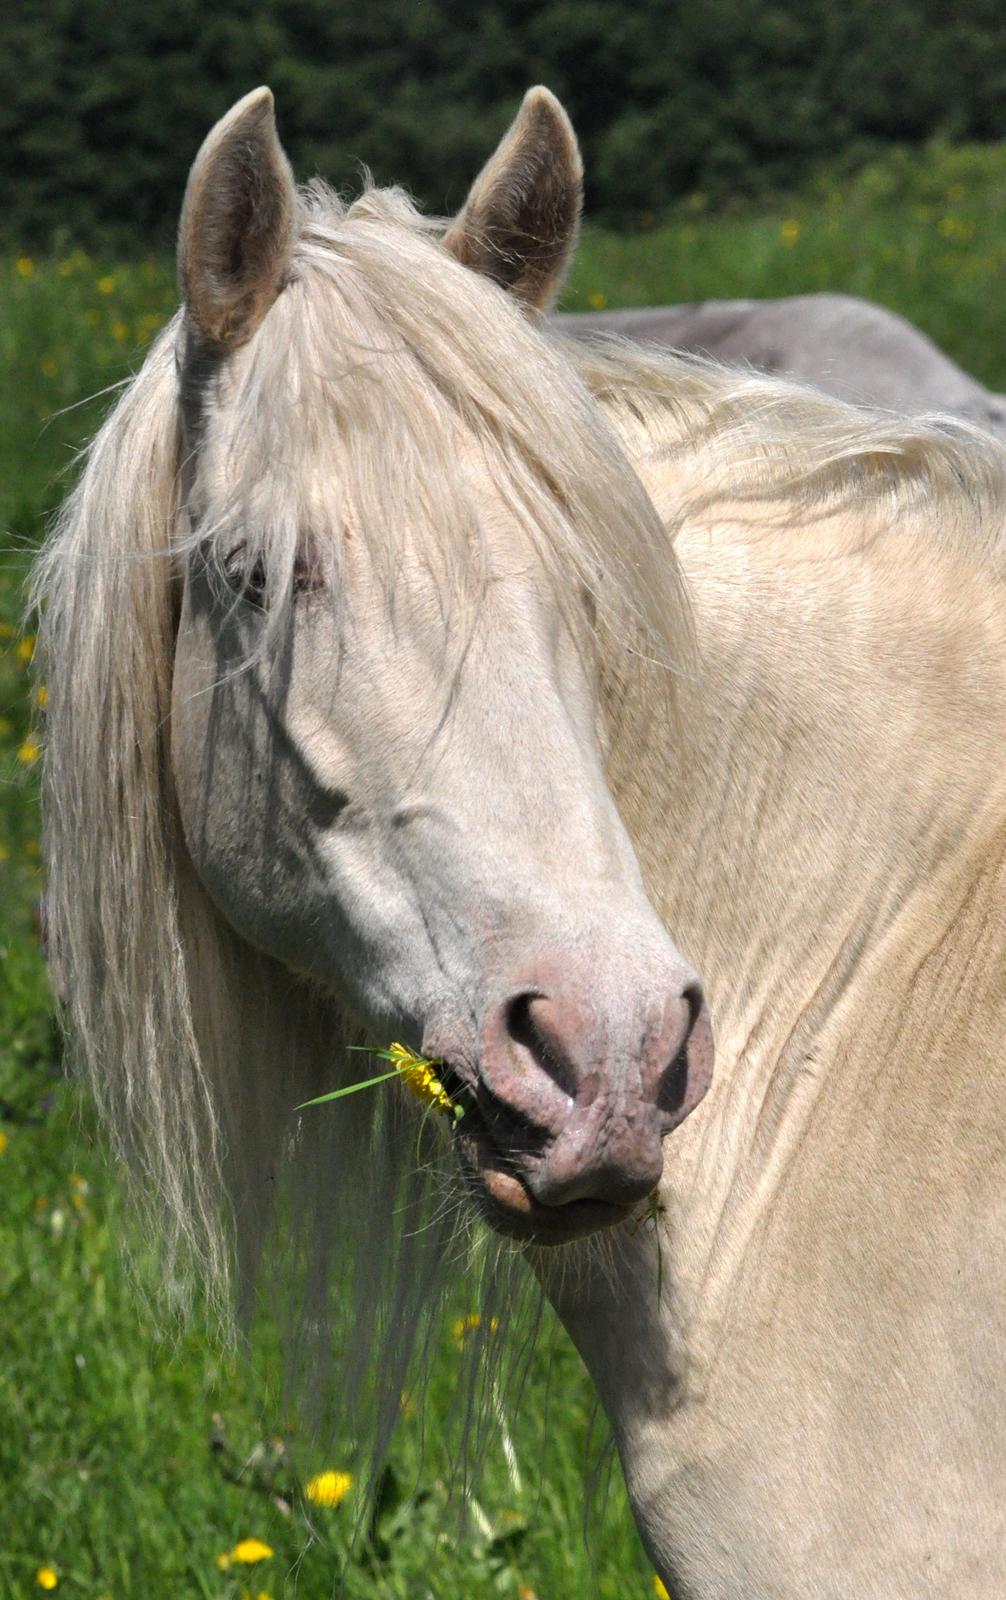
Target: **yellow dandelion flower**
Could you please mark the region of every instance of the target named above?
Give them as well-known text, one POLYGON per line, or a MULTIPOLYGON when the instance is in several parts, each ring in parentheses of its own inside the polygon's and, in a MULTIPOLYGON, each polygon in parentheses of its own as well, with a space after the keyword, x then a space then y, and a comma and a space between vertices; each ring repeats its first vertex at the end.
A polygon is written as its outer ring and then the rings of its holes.
POLYGON ((43 358, 40 367, 42 375, 51 379, 57 376, 59 371, 59 366, 55 358, 50 356, 43 358))
POLYGON ((794 245, 800 236, 801 226, 797 219, 787 219, 781 224, 780 235, 782 242, 788 246, 794 245))
POLYGON ((121 320, 113 323, 111 328, 112 336, 117 342, 122 342, 126 340, 129 335, 129 329, 127 324, 121 320))
POLYGON ((26 663, 30 662, 33 658, 35 647, 35 635, 26 635, 18 641, 16 648, 16 654, 19 660, 26 663))
MULTIPOLYGON (((461 1345, 469 1335, 478 1331, 482 1326, 482 1315, 476 1311, 456 1320, 452 1325, 452 1336, 457 1344, 461 1345)), ((487 1328, 489 1335, 495 1335, 499 1327, 498 1319, 494 1316, 490 1318, 487 1328)))
POLYGON ((240 1541, 234 1546, 230 1554, 233 1561, 244 1564, 252 1564, 272 1557, 274 1553, 272 1548, 264 1542, 256 1538, 249 1538, 240 1541))
POLYGON ((115 291, 116 281, 114 275, 108 275, 99 279, 97 283, 97 288, 102 295, 110 295, 115 291))
POLYGON ((652 1586, 654 1595, 659 1600, 670 1600, 669 1592, 664 1584, 658 1575, 654 1573, 652 1586))
POLYGON ((9 859, 9 850, 7 846, 0 842, 0 862, 9 859))
POLYGON ((35 740, 29 737, 19 746, 16 752, 16 759, 23 764, 30 765, 37 761, 41 753, 40 747, 35 740))
POLYGON ((54 1590, 58 1583, 58 1573, 52 1566, 44 1565, 38 1568, 35 1574, 35 1583, 44 1590, 54 1590))
POLYGON ((9 1141, 6 1132, 0 1128, 0 1155, 3 1155, 7 1150, 9 1141))
POLYGON ((604 308, 606 304, 606 295, 598 291, 588 295, 588 303, 593 310, 600 310, 604 308))
POLYGON ((231 1567, 231 1557, 229 1553, 225 1552, 221 1552, 216 1557, 216 1565, 221 1572, 226 1572, 231 1567))
POLYGON ((330 1469, 311 1477, 305 1485, 305 1497, 316 1505, 328 1508, 334 1508, 339 1506, 352 1486, 353 1481, 352 1474, 330 1469))
POLYGON ((454 1112, 454 1105, 433 1069, 439 1063, 419 1057, 407 1047, 399 1043, 392 1043, 387 1052, 387 1057, 394 1065, 406 1086, 417 1099, 449 1114, 454 1112))
MULTIPOLYGON (((22 256, 16 260, 16 269, 19 275, 24 278, 28 278, 32 276, 35 271, 33 258, 26 256, 22 256)), ((50 1570, 48 1569, 39 1569, 42 1570, 50 1570)))
POLYGON ((72 275, 76 267, 75 259, 71 256, 61 261, 58 265, 58 271, 60 275, 66 277, 72 275))
POLYGON ((36 704, 43 709, 47 707, 49 699, 48 690, 46 684, 40 684, 36 690, 35 696, 36 704))

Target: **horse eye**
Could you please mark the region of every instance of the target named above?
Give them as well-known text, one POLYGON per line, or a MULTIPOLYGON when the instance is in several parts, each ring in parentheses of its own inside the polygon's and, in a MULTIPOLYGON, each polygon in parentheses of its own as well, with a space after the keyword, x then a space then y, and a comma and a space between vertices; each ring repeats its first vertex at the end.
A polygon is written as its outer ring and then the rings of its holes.
MULTIPOLYGON (((228 553, 222 564, 225 581, 233 593, 258 609, 266 610, 268 606, 268 572, 263 557, 259 556, 251 567, 246 564, 246 546, 243 542, 228 553)), ((318 561, 298 555, 292 572, 291 591, 294 600, 315 593, 324 588, 324 580, 318 561)))
POLYGON ((266 606, 267 573, 263 559, 259 556, 249 570, 243 558, 245 548, 243 544, 230 552, 223 563, 223 571, 227 584, 235 594, 257 608, 264 610, 266 606))

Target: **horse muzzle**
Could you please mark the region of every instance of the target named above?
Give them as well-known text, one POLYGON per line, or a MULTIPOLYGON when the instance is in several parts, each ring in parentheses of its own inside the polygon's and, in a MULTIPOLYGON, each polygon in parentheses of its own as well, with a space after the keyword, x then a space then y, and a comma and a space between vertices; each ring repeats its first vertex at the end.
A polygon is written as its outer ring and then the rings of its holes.
POLYGON ((605 1004, 595 985, 557 984, 554 975, 539 974, 539 982, 513 986, 485 1017, 474 1062, 467 1050, 454 1056, 446 1039, 435 1050, 447 1064, 468 1057, 469 1066, 446 1067, 449 1086, 465 1112, 456 1125, 455 1141, 463 1173, 480 1209, 499 1232, 556 1244, 621 1222, 659 1183, 663 1167, 662 1139, 692 1111, 709 1087, 714 1062, 710 1018, 696 977, 681 964, 658 1002, 621 993, 618 1005, 605 1004))

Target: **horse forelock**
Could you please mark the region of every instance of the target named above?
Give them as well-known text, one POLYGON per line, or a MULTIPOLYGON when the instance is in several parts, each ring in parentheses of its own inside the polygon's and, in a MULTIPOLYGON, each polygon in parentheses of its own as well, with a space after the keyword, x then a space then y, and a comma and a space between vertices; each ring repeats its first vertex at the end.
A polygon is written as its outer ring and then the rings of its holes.
POLYGON ((479 590, 494 513, 502 506, 507 519, 533 547, 559 604, 579 608, 582 589, 591 591, 607 640, 621 641, 668 667, 687 659, 691 642, 688 610, 664 528, 623 451, 615 432, 557 341, 496 286, 459 264, 438 243, 443 224, 422 218, 402 191, 369 189, 348 208, 320 182, 302 190, 300 224, 288 282, 248 345, 222 367, 191 341, 185 346, 181 382, 190 447, 212 457, 213 488, 189 537, 201 550, 225 554, 237 526, 249 560, 263 559, 276 586, 272 626, 283 627, 293 591, 291 576, 306 544, 324 549, 338 593, 342 532, 350 526, 392 583, 405 541, 446 576, 455 604, 479 590))

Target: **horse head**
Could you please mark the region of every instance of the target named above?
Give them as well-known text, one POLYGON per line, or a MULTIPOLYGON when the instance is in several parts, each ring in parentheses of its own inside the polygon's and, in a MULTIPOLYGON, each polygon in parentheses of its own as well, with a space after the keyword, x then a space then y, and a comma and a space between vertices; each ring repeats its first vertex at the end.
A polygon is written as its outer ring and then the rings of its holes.
POLYGON ((249 94, 210 133, 192 168, 179 231, 184 309, 178 376, 184 429, 180 601, 171 713, 171 767, 187 848, 205 891, 241 938, 335 995, 370 1037, 402 1039, 439 1061, 443 1085, 460 1111, 452 1135, 469 1193, 499 1231, 555 1243, 621 1220, 661 1179, 663 1138, 696 1106, 711 1080, 712 1037, 699 981, 656 916, 606 778, 597 642, 606 592, 628 589, 641 540, 660 560, 658 519, 596 406, 539 325, 572 256, 581 203, 581 166, 572 128, 554 97, 534 89, 455 220, 445 228, 422 220, 399 192, 369 192, 335 216, 333 196, 295 191, 266 89, 249 94))

